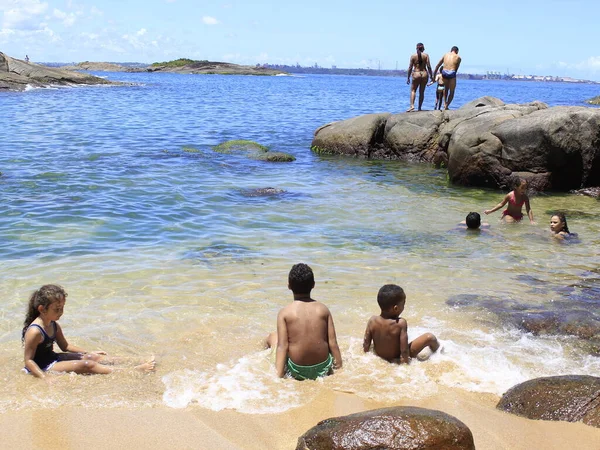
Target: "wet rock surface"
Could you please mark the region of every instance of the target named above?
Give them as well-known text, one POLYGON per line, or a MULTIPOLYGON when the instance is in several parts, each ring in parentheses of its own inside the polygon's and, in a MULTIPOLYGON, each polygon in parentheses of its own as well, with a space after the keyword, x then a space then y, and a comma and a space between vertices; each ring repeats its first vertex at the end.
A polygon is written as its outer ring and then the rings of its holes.
POLYGON ((398 450, 402 449, 421 450, 431 449, 442 450, 470 450, 475 448, 472 433, 466 425, 454 417, 441 411, 405 406, 373 410, 322 421, 299 438, 296 450, 352 450, 383 449, 398 450))
POLYGON ((600 428, 600 378, 591 376, 575 375, 546 377, 530 380, 513 387, 503 395, 497 406, 501 410, 531 419, 550 420, 573 422, 582 422, 588 425, 600 428))
MULTIPOLYGON (((554 335, 571 336, 580 340, 580 345, 585 352, 594 355, 600 355, 600 311, 598 307, 600 300, 600 279, 592 276, 566 286, 549 286, 540 279, 534 289, 551 300, 544 304, 526 304, 510 299, 493 296, 484 296, 473 294, 467 294, 452 296, 446 302, 449 306, 458 307, 462 309, 483 310, 487 313, 490 312, 496 316, 501 324, 509 325, 537 336, 546 335, 554 335)), ((535 284, 535 280, 529 280, 528 284, 535 284)))
POLYGON ((545 103, 507 104, 493 97, 481 97, 453 111, 424 111, 398 114, 384 113, 366 115, 324 125, 316 130, 312 144, 313 150, 320 153, 335 154, 370 159, 390 159, 417 162, 426 162, 447 167, 450 180, 461 185, 511 189, 517 177, 527 179, 533 191, 555 190, 564 191, 600 186, 600 153, 596 151, 600 143, 600 109, 588 107, 548 107, 545 103))

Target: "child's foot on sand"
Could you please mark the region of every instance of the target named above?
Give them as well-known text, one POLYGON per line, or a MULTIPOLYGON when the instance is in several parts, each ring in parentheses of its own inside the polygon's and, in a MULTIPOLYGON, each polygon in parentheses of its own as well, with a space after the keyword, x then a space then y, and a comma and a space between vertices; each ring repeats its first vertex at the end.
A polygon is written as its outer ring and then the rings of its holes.
POLYGON ((144 372, 154 372, 156 368, 156 362, 154 356, 152 356, 150 360, 146 362, 135 367, 135 369, 144 372))

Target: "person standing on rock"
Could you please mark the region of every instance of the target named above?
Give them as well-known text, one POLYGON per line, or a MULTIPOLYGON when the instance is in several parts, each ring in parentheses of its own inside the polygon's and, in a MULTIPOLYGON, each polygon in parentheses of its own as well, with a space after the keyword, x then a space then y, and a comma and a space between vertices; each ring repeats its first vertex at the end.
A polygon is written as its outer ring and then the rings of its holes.
POLYGON ((421 42, 416 45, 416 53, 412 55, 409 62, 409 66, 407 74, 407 84, 411 84, 410 102, 410 106, 407 112, 411 112, 414 111, 414 104, 416 96, 416 90, 419 89, 419 99, 418 110, 421 111, 424 98, 424 93, 429 77, 433 78, 432 73, 429 56, 424 52, 425 48, 421 42), (412 85, 411 82, 411 74, 412 76, 412 85))
POLYGON ((456 86, 456 78, 457 72, 461 63, 461 58, 458 54, 459 50, 457 46, 453 46, 450 52, 446 53, 440 60, 435 68, 432 78, 435 78, 439 68, 443 66, 441 73, 445 83, 444 98, 444 109, 448 110, 453 99, 456 86))
POLYGON ((25 57, 25 62, 29 63, 27 62, 29 62, 29 58, 27 54, 25 57))

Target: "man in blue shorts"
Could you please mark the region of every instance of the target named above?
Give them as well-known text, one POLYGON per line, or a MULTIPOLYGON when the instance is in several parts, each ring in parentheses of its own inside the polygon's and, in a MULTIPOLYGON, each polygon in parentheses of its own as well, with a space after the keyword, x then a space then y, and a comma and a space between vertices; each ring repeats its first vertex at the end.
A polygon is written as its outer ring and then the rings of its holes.
POLYGON ((450 103, 453 99, 456 85, 456 75, 461 63, 461 58, 458 54, 459 50, 457 46, 453 46, 450 52, 446 53, 440 60, 435 68, 433 75, 434 80, 439 68, 443 66, 441 73, 444 80, 444 109, 448 111, 450 103))

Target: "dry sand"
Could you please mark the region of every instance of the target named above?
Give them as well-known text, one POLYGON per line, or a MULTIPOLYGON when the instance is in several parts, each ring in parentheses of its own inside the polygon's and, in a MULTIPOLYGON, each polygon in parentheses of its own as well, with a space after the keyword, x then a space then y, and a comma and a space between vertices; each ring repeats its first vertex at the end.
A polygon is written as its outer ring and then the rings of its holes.
MULTIPOLYGON (((392 405, 367 402, 352 394, 333 392, 322 396, 306 406, 275 415, 252 415, 229 411, 214 412, 206 410, 197 405, 180 410, 163 407, 140 409, 106 409, 64 408, 6 413, 0 416, 0 438, 4 449, 78 449, 96 445, 104 449, 140 448, 153 449, 294 449, 299 436, 319 421, 331 417, 392 405)), ((534 421, 510 415, 495 409, 497 396, 460 393, 431 398, 410 405, 442 410, 453 415, 467 424, 473 433, 477 450, 512 450, 553 449, 600 450, 600 429, 577 423, 534 421)))

